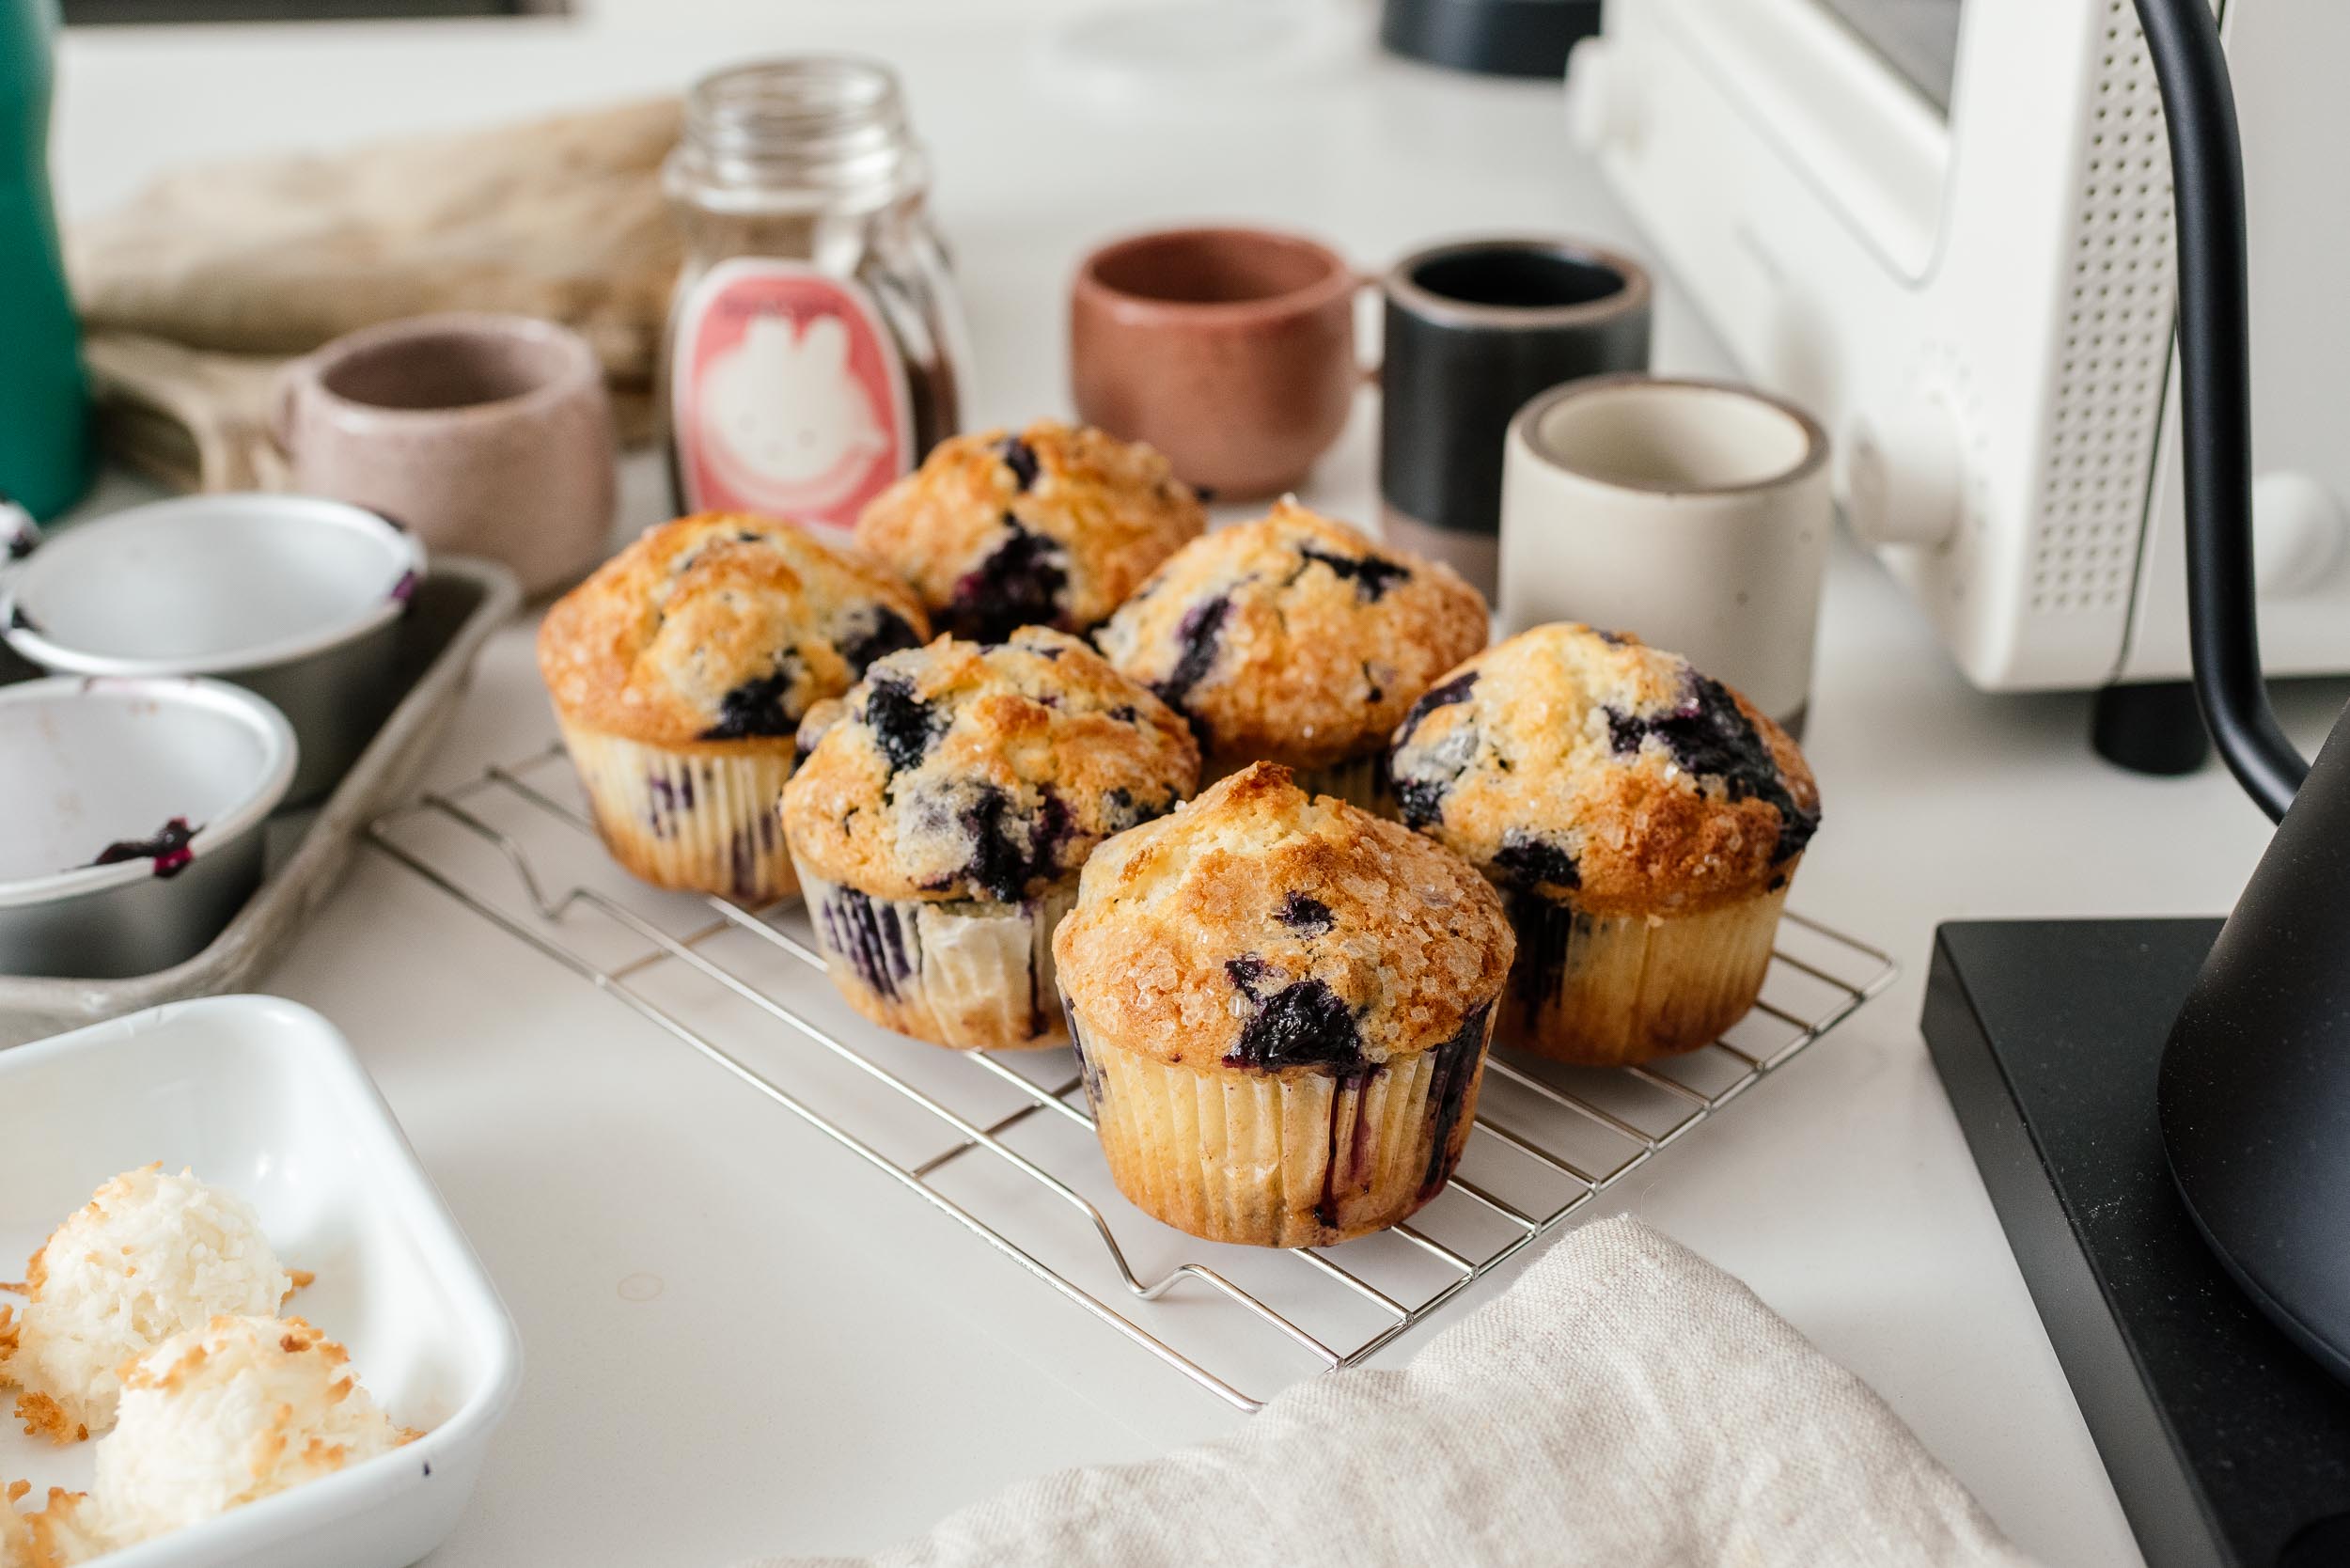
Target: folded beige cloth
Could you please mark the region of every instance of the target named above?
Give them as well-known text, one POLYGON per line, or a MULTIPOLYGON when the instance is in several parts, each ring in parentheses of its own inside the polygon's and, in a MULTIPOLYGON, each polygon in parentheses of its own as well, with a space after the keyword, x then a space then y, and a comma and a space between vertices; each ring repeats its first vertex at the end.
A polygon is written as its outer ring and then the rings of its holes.
POLYGON ((67 259, 82 312, 104 438, 117 453, 180 488, 232 489, 284 481, 270 443, 271 390, 278 365, 352 330, 387 320, 449 309, 509 311, 560 321, 586 335, 607 370, 624 439, 649 431, 654 365, 682 245, 660 188, 659 165, 679 138, 680 105, 662 100, 494 128, 404 140, 334 153, 265 158, 177 171, 159 180, 118 211, 71 227, 67 259))
MULTIPOLYGON (((1067 1471, 1021 1484, 947 1519, 927 1537, 864 1560, 878 1568, 1052 1564, 1131 1568, 1559 1564, 1613 1568, 2029 1567, 1973 1501, 1871 1389, 1824 1356, 1734 1278, 1635 1219, 1620 1216, 1566 1235, 1506 1294, 1435 1340, 1404 1369, 1341 1372, 1292 1388, 1230 1436, 1141 1465, 1067 1471)), ((776 1560, 768 1568, 838 1568, 849 1560, 776 1560)))

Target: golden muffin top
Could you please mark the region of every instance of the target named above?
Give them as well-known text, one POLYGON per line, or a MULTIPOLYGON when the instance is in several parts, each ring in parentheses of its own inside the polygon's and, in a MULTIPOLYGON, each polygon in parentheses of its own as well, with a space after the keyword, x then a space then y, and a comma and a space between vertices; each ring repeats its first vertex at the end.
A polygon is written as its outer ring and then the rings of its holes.
POLYGON ((938 445, 920 467, 872 500, 856 525, 856 541, 913 584, 940 630, 976 640, 995 640, 1028 623, 1086 633, 1109 615, 1161 561, 1205 528, 1205 512, 1196 494, 1175 478, 1166 459, 1147 445, 1124 442, 1092 428, 1040 420, 1016 434, 999 430, 952 438, 938 445))
POLYGON ((821 877, 878 898, 1017 902, 1074 871, 1104 839, 1171 809, 1198 786, 1198 752, 1182 719, 1145 689, 1122 677, 1084 642, 1056 630, 1027 626, 1002 643, 983 645, 947 637, 880 659, 845 698, 819 705, 802 725, 802 760, 782 797, 784 831, 796 858, 821 877))
POLYGON ((1819 789, 1794 740, 1732 689, 1632 636, 1564 623, 1535 627, 1468 660, 1421 698, 1397 732, 1389 764, 1402 819, 1471 860, 1496 882, 1600 915, 1692 913, 1781 885, 1820 823, 1819 789))
POLYGON ((790 745, 802 714, 818 701, 846 690, 874 658, 928 639, 928 618, 912 592, 878 564, 823 544, 791 523, 749 514, 704 512, 653 527, 549 608, 537 639, 540 669, 558 713, 568 722, 645 744, 680 747, 748 744, 790 745))
POLYGON ((1147 682, 1195 722, 1213 765, 1216 758, 1274 760, 1302 770, 1325 767, 1384 749, 1390 732, 1429 684, 1487 640, 1487 610, 1481 596, 1451 568, 1375 543, 1358 531, 1284 499, 1265 518, 1219 530, 1180 549, 1104 626, 1096 639, 1118 668, 1147 682))
POLYGON ((1216 783, 1173 814, 1119 835, 1099 848, 1084 869, 1077 905, 1055 934, 1056 968, 1081 1036, 1161 1058, 1285 1074, 1360 1072, 1480 1030, 1514 958, 1515 940, 1498 894, 1471 866, 1420 836, 1329 796, 1308 796, 1281 764, 1257 763, 1216 783))

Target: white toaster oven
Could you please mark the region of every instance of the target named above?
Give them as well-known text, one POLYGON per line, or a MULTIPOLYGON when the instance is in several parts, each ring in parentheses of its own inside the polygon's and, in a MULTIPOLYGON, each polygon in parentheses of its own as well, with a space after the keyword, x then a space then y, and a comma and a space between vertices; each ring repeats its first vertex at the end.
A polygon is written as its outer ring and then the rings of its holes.
MULTIPOLYGON (((2079 688, 2187 675, 2169 160, 2161 110, 2131 0, 1607 0, 1603 35, 1578 47, 1567 78, 1574 131, 1752 380, 1811 406, 1839 441, 1839 493, 1851 525, 1911 588, 1968 678, 1984 689, 2079 688)), ((2350 224, 2350 103, 2340 72, 2350 53, 2350 7, 2340 0, 2225 0, 2221 16, 2242 115, 2248 165, 2261 647, 2272 674, 2350 671, 2350 301, 2339 277, 2350 224)))

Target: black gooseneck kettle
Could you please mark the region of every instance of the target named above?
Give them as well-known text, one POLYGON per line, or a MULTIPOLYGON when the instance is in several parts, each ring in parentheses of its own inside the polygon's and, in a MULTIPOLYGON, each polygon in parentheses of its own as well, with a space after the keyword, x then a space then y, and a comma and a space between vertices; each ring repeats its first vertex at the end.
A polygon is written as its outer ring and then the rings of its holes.
POLYGON ((2168 118, 2178 226, 2179 321, 2191 644, 2198 700, 2230 771, 2280 825, 2195 982, 2166 1045, 2158 1084, 2158 1122, 2176 1185, 2206 1241, 2261 1309, 2338 1377, 2350 1382, 2350 718, 2338 723, 2312 768, 2278 728, 2259 667, 2252 555, 2248 292, 2243 170, 2232 93, 2211 0, 2136 0, 2168 118))

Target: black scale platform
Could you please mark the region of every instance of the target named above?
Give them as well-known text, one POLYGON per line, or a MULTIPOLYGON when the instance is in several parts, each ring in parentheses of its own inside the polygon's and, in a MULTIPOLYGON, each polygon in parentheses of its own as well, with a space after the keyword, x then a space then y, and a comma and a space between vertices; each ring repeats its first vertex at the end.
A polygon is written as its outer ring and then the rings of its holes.
POLYGON ((1939 930, 1923 1008, 1923 1031, 2032 1294, 2143 1551, 2153 1568, 2302 1568, 2350 1563, 2350 1390, 2327 1378, 2249 1306, 2204 1247, 2170 1182, 2155 1126, 2157 1060, 2170 1024, 2220 924, 2216 918, 1949 923, 1939 930))

